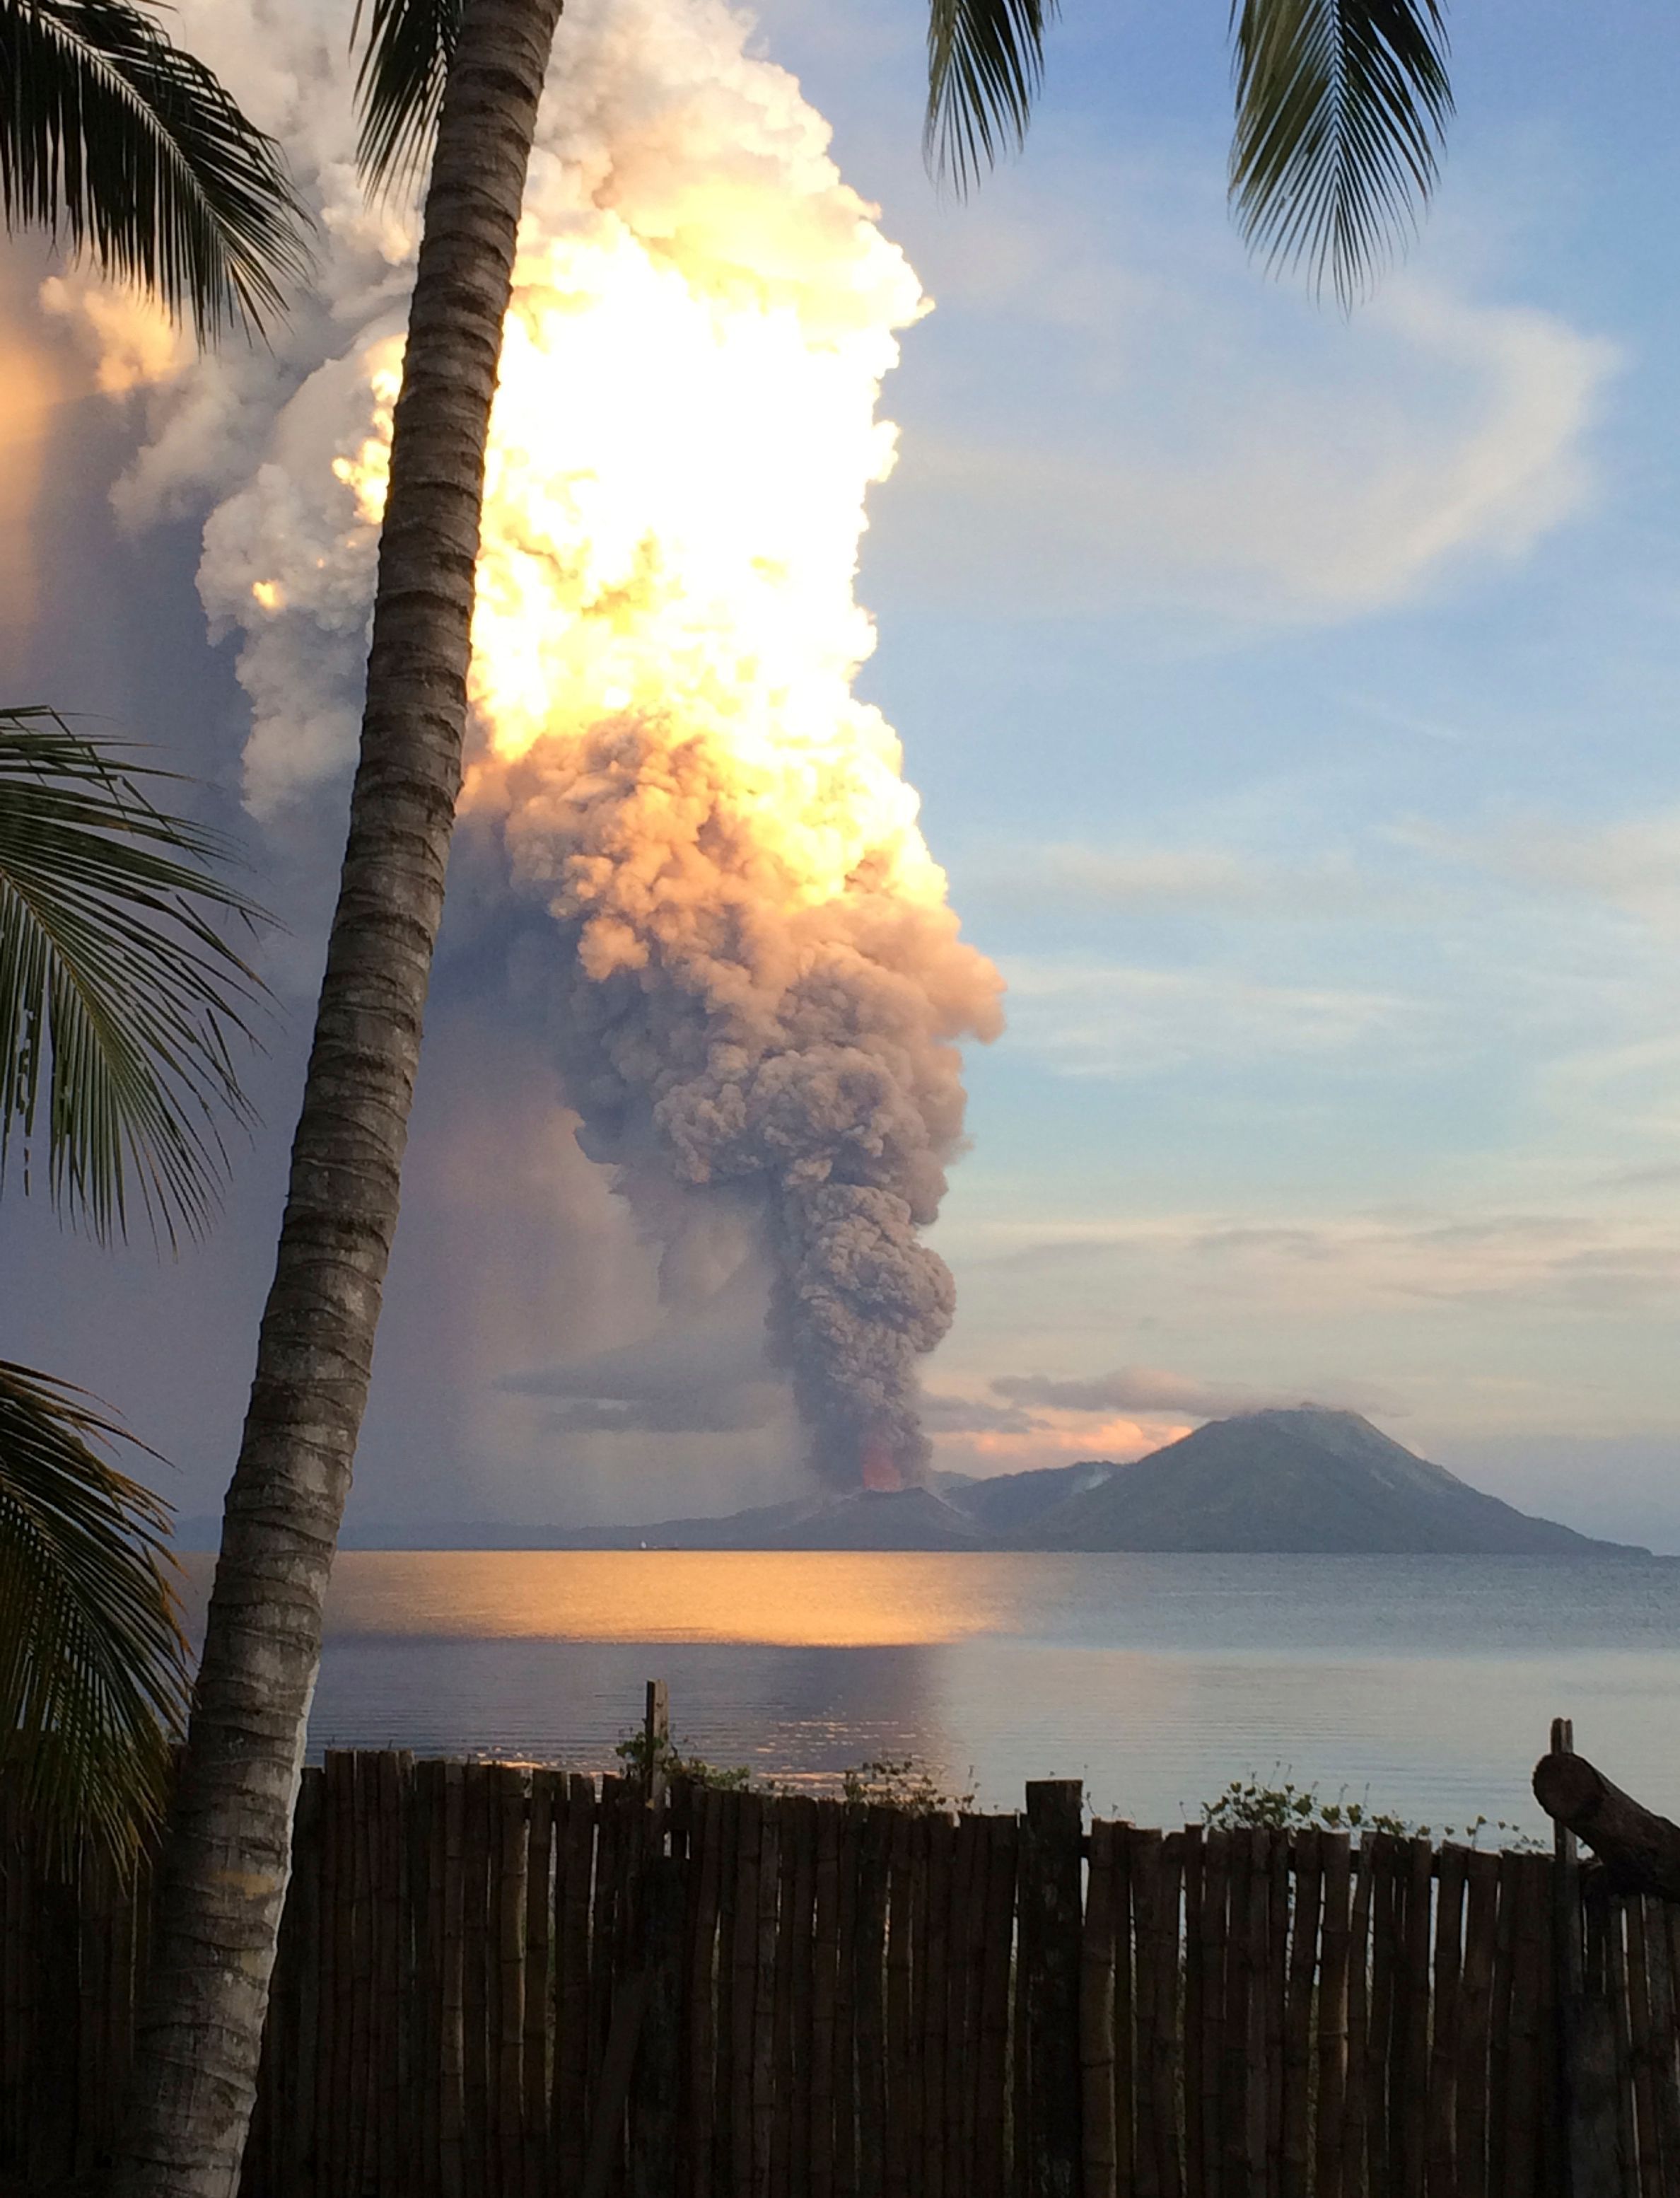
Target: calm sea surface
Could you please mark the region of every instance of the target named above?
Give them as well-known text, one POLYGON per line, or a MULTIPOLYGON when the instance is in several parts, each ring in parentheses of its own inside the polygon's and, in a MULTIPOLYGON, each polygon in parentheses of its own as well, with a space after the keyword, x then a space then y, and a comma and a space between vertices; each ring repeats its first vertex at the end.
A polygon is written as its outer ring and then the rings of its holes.
POLYGON ((1680 1561, 981 1555, 452 1552, 346 1554, 339 1558, 310 1742, 534 1758, 598 1769, 639 1715, 644 1679, 666 1678, 678 1739, 711 1759, 784 1779, 819 1781, 870 1757, 916 1755, 957 1791, 973 1787, 983 1805, 1017 1806, 1025 1778, 1081 1776, 1097 1810, 1151 1823, 1183 1821, 1235 1776, 1276 1771, 1435 1823, 1499 1817, 1540 1827, 1526 1779, 1555 1713, 1573 1715, 1578 1747, 1650 1804, 1680 1817, 1680 1561))

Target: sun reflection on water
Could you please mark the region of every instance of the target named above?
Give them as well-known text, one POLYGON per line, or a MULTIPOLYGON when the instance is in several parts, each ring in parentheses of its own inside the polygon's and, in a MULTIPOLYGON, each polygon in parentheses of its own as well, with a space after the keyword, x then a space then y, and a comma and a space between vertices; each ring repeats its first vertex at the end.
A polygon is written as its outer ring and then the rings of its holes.
POLYGON ((333 1583, 328 1626, 334 1635, 653 1643, 660 1641, 834 1648, 933 1645, 961 1640, 1009 1625, 1015 1599, 985 1559, 879 1553, 457 1551, 431 1553, 347 1552, 340 1558, 333 1583))

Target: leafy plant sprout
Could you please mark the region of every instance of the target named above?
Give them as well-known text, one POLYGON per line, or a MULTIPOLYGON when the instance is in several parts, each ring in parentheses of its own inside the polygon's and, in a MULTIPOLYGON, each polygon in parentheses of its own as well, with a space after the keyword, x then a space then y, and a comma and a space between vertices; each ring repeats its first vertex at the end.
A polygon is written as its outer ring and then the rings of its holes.
MULTIPOLYGON (((852 1806, 885 1806, 918 1815, 959 1814, 972 1809, 977 1795, 974 1786, 956 1793, 944 1788, 934 1774, 914 1756, 873 1758, 839 1772, 839 1799, 852 1806)), ((759 1791, 776 1795, 798 1790, 784 1781, 756 1780, 748 1766, 723 1768, 688 1750, 669 1735, 651 1739, 644 1727, 628 1731, 615 1745, 614 1753, 626 1776, 645 1782, 655 1770, 669 1781, 683 1780, 700 1787, 723 1791, 759 1791)))
POLYGON ((1369 1797, 1350 1802, 1344 1787, 1334 1800, 1325 1800, 1316 1785, 1297 1785, 1282 1765, 1274 1766, 1274 1783, 1265 1783, 1254 1773, 1234 1779, 1212 1800, 1202 1804, 1200 1820, 1207 1830, 1322 1830, 1362 1834, 1379 1834, 1402 1839, 1436 1838, 1476 1846, 1484 1830, 1500 1834, 1502 1846, 1537 1852, 1543 1844, 1523 1827, 1509 1820, 1479 1814, 1463 1826, 1443 1825, 1438 1829, 1370 1806, 1369 1797))

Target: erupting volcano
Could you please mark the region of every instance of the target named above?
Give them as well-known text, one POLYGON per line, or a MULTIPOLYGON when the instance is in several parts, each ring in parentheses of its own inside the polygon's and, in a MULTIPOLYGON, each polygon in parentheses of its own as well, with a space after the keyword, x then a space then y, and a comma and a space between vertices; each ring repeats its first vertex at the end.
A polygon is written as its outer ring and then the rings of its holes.
POLYGON ((906 1480, 902 1463, 891 1442, 872 1431, 863 1440, 861 1453, 861 1485, 866 1491, 881 1493, 898 1492, 904 1487, 906 1480))
MULTIPOLYGON (((926 310, 916 276, 828 156, 828 130, 785 72, 745 52, 747 23, 713 0, 583 0, 561 22, 526 202, 487 471, 464 812, 499 839, 508 888, 549 912, 549 1026, 581 1138, 663 1244, 674 1289, 689 1232, 718 1213, 753 1244, 769 1276, 768 1355, 789 1376, 816 1471, 834 1487, 899 1488, 921 1474, 916 1369, 950 1323, 952 1277, 918 1233, 934 1219, 963 1128, 958 1040, 997 1030, 1000 980, 960 935, 889 725, 852 690, 875 633, 852 593, 867 490, 891 468, 895 431, 875 410, 901 330, 926 310)), ((211 517, 201 584, 212 617, 244 632, 240 672, 255 705, 247 778, 253 806, 271 808, 347 760, 355 706, 340 690, 361 647, 403 342, 388 287, 353 341, 305 380, 274 425, 274 453, 211 517)), ((367 311, 347 275, 340 317, 367 311)))

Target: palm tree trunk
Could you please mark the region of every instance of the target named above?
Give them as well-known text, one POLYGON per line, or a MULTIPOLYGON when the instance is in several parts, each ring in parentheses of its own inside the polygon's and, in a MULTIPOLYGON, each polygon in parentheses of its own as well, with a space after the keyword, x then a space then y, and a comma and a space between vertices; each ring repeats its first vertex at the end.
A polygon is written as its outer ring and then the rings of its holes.
POLYGON ((276 1259, 239 1460, 230 1487, 190 1730, 177 1792, 139 2037, 130 2120, 112 2185, 113 2198, 234 2198, 253 2102, 268 1990, 290 1859, 291 1822, 321 1646, 323 1602, 367 1394, 459 781, 485 453, 528 159, 560 0, 468 0, 440 116, 411 308, 404 381, 396 413, 361 747, 348 839, 276 1259))

